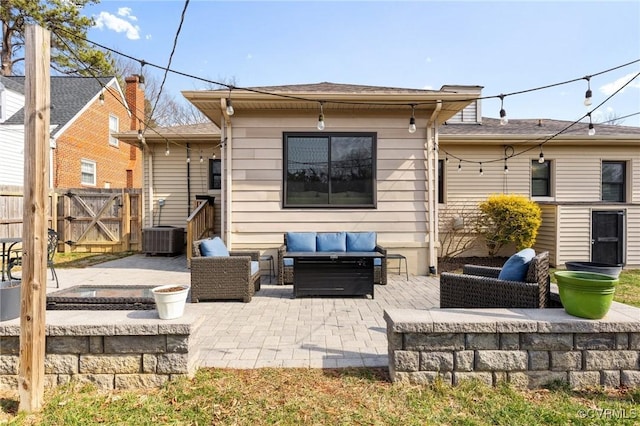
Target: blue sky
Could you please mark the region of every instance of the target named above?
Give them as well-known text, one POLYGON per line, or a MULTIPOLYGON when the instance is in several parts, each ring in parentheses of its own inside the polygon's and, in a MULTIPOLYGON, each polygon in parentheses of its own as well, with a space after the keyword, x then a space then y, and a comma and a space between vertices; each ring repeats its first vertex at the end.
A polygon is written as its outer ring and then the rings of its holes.
MULTIPOLYGON (((214 81, 231 82, 240 87, 329 82, 382 86, 439 89, 443 85, 484 85, 483 96, 496 96, 584 77, 640 59, 640 1, 510 1, 372 1, 240 1, 192 0, 188 6, 171 67, 175 70, 214 81)), ((83 13, 96 18, 98 25, 87 34, 89 39, 136 58, 166 67, 185 1, 127 1, 103 0, 99 4, 85 8, 83 13)), ((504 106, 509 118, 549 118, 575 121, 589 111, 583 104, 587 81, 581 80, 570 84, 505 98, 504 106)), ((595 122, 640 112, 640 81, 640 76, 592 114, 595 122)), ((640 61, 629 66, 592 78, 593 108, 640 71, 640 61)), ((165 90, 178 97, 180 91, 207 88, 207 83, 169 74, 165 90)), ((482 105, 484 117, 498 117, 499 99, 486 99, 482 105)), ((640 126, 640 114, 624 119, 623 125, 640 126)), ((144 72, 162 78, 162 71, 146 66, 144 72)))

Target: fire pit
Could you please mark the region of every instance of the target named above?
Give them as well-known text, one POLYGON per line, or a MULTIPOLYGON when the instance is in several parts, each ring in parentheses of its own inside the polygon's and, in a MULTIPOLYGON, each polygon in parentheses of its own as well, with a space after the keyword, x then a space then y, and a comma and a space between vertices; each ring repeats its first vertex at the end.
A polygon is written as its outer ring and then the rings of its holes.
POLYGON ((123 286, 107 285, 103 286, 93 285, 81 285, 47 294, 47 310, 152 310, 156 308, 153 296, 151 290, 154 286, 133 285, 129 286, 123 286))

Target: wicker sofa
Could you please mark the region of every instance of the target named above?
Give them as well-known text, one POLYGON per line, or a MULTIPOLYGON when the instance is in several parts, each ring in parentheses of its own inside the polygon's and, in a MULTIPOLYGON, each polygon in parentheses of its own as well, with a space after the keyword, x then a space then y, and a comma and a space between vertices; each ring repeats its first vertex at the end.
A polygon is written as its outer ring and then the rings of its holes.
MULTIPOLYGON (((385 257, 374 260, 374 283, 385 285, 387 284, 386 259, 387 250, 383 247, 377 244, 377 234, 374 232, 340 232, 338 233, 321 232, 317 233, 302 233, 306 234, 327 235, 331 234, 344 236, 345 240, 345 251, 375 251, 380 253, 385 257), (348 250, 351 248, 347 242, 347 237, 350 240, 362 238, 360 241, 365 241, 364 246, 368 250, 361 250, 361 246, 356 250, 348 250)), ((284 254, 288 251, 299 251, 297 250, 289 250, 287 238, 287 234, 301 234, 299 233, 284 233, 284 244, 278 248, 278 282, 280 285, 285 284, 293 284, 294 278, 292 259, 287 259, 284 254)), ((307 251, 324 251, 321 247, 315 246, 315 250, 304 250, 307 251)))
POLYGON ((464 265, 462 274, 444 273, 440 274, 440 308, 489 308, 493 307, 508 308, 540 308, 555 307, 555 303, 551 301, 549 267, 549 252, 540 252, 529 263, 524 282, 497 279, 502 268, 471 265, 464 265))
POLYGON ((209 240, 198 240, 193 242, 193 255, 191 259, 191 302, 197 302, 208 299, 215 300, 234 300, 238 299, 244 302, 250 302, 254 293, 260 289, 259 251, 227 251, 228 255, 217 253, 207 256, 201 249, 201 244, 206 241, 210 242, 217 238, 219 244, 224 244, 217 237, 209 240))

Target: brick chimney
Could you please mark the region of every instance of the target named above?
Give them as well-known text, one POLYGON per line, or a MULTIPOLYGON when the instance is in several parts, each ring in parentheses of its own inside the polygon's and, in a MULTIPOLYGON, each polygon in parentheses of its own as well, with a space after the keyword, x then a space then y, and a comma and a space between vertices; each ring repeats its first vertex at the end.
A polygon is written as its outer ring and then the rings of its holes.
POLYGON ((126 85, 125 94, 126 100, 132 115, 131 120, 130 130, 137 130, 143 127, 143 123, 139 123, 145 121, 145 96, 144 92, 140 87, 139 81, 140 75, 133 75, 125 78, 126 85))

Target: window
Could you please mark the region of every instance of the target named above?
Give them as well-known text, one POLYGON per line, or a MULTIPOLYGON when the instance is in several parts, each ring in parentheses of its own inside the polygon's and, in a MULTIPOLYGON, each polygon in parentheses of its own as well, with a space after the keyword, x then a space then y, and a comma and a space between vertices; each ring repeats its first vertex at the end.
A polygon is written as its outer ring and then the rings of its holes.
POLYGON ((83 185, 87 185, 96 186, 96 164, 94 161, 86 160, 81 160, 81 182, 83 185))
POLYGON ((531 160, 531 197, 551 197, 551 163, 548 159, 541 163, 537 160, 531 160))
POLYGON ((116 133, 119 131, 119 119, 117 116, 111 115, 109 117, 109 144, 113 146, 119 146, 119 140, 111 134, 116 133))
POLYGON ((444 160, 438 160, 438 203, 443 204, 444 202, 444 160))
POLYGON ((626 202, 626 187, 625 183, 626 171, 626 164, 622 161, 602 161, 602 201, 622 202, 626 202))
POLYGON ((375 167, 376 133, 326 133, 284 133, 284 207, 294 207, 375 208, 375 186, 376 172, 375 167))
POLYGON ((221 189, 221 160, 215 159, 209 159, 209 190, 217 190, 221 189))

